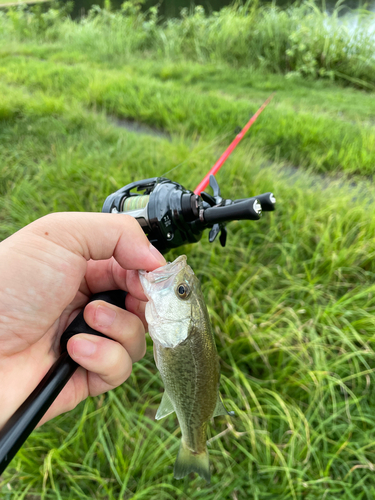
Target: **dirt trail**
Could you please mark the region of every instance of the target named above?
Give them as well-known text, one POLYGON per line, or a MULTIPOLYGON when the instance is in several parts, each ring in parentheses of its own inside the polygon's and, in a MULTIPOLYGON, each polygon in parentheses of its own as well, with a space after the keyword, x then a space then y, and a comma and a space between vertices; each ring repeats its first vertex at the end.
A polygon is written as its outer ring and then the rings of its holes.
POLYGON ((122 128, 132 132, 158 137, 170 140, 170 134, 161 130, 151 127, 140 122, 134 121, 129 119, 121 118, 115 118, 115 125, 122 128))
MULTIPOLYGON (((353 191, 353 202, 360 199, 369 203, 375 202, 375 193, 370 179, 362 178, 358 177, 354 178, 347 178, 341 173, 334 175, 330 174, 318 173, 294 166, 290 165, 280 165, 276 166, 273 162, 265 162, 262 168, 269 170, 277 171, 281 176, 287 178, 289 182, 296 183, 301 181, 306 188, 321 192, 323 196, 334 196, 334 192, 338 193, 342 189, 353 191)), ((170 134, 166 132, 133 120, 122 118, 114 118, 114 124, 119 127, 135 133, 147 135, 164 139, 171 140, 170 134)))

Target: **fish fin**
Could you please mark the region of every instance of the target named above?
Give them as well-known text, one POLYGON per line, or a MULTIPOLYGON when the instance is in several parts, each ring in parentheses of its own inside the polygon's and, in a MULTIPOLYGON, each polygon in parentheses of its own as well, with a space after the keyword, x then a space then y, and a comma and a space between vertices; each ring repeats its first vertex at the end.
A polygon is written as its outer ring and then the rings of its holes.
POLYGON ((180 479, 186 476, 191 472, 196 472, 209 483, 211 478, 209 458, 207 447, 202 453, 196 454, 191 451, 186 445, 182 438, 177 458, 174 467, 174 475, 175 479, 180 479))
POLYGON ((228 412, 225 407, 221 399, 220 395, 218 395, 218 397, 215 409, 213 415, 213 417, 224 415, 228 415, 233 416, 236 414, 233 412, 228 412))
POLYGON ((156 345, 157 344, 153 343, 153 351, 155 363, 157 368, 158 368, 158 358, 156 345))
POLYGON ((161 403, 157 411, 155 418, 157 420, 161 419, 174 412, 175 410, 173 406, 173 404, 168 395, 166 391, 165 391, 163 395, 161 403))

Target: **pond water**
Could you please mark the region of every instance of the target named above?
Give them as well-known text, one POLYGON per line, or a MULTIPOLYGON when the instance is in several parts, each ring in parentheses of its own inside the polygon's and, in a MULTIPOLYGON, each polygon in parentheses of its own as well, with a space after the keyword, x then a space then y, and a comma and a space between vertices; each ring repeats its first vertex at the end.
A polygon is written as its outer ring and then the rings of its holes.
MULTIPOLYGON (((181 9, 185 7, 189 7, 194 3, 189 0, 172 0, 164 1, 146 0, 144 4, 144 9, 146 10, 154 5, 159 5, 159 12, 164 17, 178 17, 181 9)), ((74 8, 73 15, 77 16, 88 11, 93 4, 99 5, 102 7, 104 4, 104 0, 74 0, 74 8)), ((210 0, 209 2, 206 0, 196 1, 194 5, 203 5, 207 12, 220 10, 223 6, 231 4, 232 2, 228 0, 210 0)), ((114 9, 120 8, 120 7, 124 0, 111 0, 111 3, 114 9)))
MULTIPOLYGON (((202 5, 208 13, 212 11, 218 11, 223 7, 231 4, 234 0, 197 0, 193 2, 190 0, 158 0, 146 0, 144 4, 144 9, 146 10, 154 5, 159 5, 159 12, 161 16, 169 18, 172 17, 178 17, 182 8, 188 8, 194 5, 202 5)), ((74 4, 74 9, 72 13, 72 17, 79 17, 86 14, 94 4, 104 7, 104 0, 73 0, 74 4)), ((345 0, 343 4, 351 9, 359 7, 361 4, 360 0, 345 0)), ((328 10, 332 10, 337 0, 322 0, 328 10)), ((112 7, 115 9, 119 9, 124 0, 111 0, 112 7)), ((280 6, 285 6, 292 3, 290 0, 276 0, 276 4, 280 6)), ((264 0, 259 0, 263 3, 271 3, 264 0)), ((320 5, 320 1, 318 0, 316 4, 320 5)))

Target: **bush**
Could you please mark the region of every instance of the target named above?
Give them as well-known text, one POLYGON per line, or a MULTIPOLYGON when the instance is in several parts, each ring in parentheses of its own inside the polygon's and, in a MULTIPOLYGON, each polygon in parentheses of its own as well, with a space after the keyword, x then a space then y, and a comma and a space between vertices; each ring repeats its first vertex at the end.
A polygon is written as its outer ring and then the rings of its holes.
POLYGON ((339 17, 340 5, 330 14, 318 8, 314 2, 307 2, 282 9, 274 5, 259 6, 256 1, 233 5, 208 15, 200 5, 191 10, 183 9, 180 18, 160 20, 156 6, 145 12, 142 8, 143 0, 127 0, 119 11, 112 11, 110 1, 107 0, 104 9, 94 5, 86 18, 74 21, 68 16, 69 4, 62 7, 55 6, 43 13, 41 7, 11 9, 0 17, 0 38, 59 40, 73 50, 94 53, 98 58, 125 57, 139 53, 171 59, 186 58, 202 62, 212 61, 225 63, 237 67, 259 67, 270 71, 306 77, 340 79, 356 85, 374 89, 375 73, 375 14, 368 11, 353 11, 348 15, 339 17))

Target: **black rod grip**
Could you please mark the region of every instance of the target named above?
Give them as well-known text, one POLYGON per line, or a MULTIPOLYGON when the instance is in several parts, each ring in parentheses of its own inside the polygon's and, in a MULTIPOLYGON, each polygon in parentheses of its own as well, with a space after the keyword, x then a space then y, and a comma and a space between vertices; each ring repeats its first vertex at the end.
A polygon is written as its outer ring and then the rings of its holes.
POLYGON ((207 208, 204 212, 204 219, 207 224, 212 224, 235 220, 258 220, 261 216, 261 206, 256 198, 251 198, 237 203, 233 203, 229 205, 207 208))
MULTIPOLYGON (((63 333, 60 340, 60 344, 62 351, 66 350, 68 341, 72 337, 76 334, 81 333, 86 333, 108 338, 106 335, 91 328, 84 320, 83 315, 84 310, 82 310, 66 329, 63 333)), ((91 297, 89 302, 97 300, 102 300, 125 310, 125 300, 127 292, 120 290, 113 290, 95 294, 91 297)))
POLYGON ((36 388, 25 401, 10 418, 0 432, 0 475, 4 470, 39 422, 73 374, 78 366, 78 364, 70 358, 67 352, 63 352, 50 369, 36 388))
MULTIPOLYGON (((61 355, 53 365, 35 389, 25 401, 8 420, 5 425, 0 431, 0 474, 4 471, 12 459, 34 429, 78 367, 77 363, 71 359, 66 350, 66 346, 69 339, 76 334, 81 333, 87 333, 109 338, 107 336, 89 327, 83 318, 83 309, 67 328, 62 335, 60 342, 61 348, 61 355)), ((125 300, 127 293, 121 290, 115 290, 96 294, 91 297, 90 302, 97 300, 103 300, 111 304, 125 309, 125 300)))

